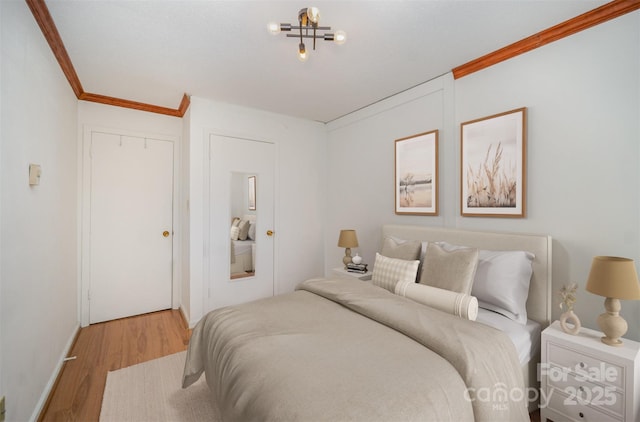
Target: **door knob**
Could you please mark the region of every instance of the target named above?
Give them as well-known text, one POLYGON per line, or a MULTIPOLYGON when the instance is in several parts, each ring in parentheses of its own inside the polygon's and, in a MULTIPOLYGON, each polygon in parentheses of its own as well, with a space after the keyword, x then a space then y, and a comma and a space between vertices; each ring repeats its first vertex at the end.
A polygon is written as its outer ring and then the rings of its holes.
POLYGON ((266 236, 271 236, 269 237, 273 236, 274 232, 271 230, 267 230, 266 234, 268 235, 266 236))
POLYGON ((170 232, 165 230, 166 231, 163 231, 162 235, 164 236, 162 237, 166 237, 165 238, 169 236, 170 232))

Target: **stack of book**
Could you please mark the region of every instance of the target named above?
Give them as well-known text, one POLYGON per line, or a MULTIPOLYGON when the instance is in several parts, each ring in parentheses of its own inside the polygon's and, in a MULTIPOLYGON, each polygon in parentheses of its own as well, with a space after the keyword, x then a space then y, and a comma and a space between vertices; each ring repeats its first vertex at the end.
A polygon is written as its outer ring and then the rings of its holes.
POLYGON ((350 272, 356 273, 363 274, 367 272, 367 264, 362 263, 358 264, 352 263, 348 263, 347 266, 347 271, 350 272))

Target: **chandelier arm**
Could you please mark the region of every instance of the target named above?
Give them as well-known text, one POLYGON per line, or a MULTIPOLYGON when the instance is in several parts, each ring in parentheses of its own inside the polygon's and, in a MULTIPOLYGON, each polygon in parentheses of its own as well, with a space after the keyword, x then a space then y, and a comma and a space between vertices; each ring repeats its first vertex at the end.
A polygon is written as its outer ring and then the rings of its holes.
MULTIPOLYGON (((309 39, 314 39, 312 38, 319 39, 323 39, 327 41, 333 41, 332 37, 328 39, 325 35, 334 35, 332 34, 320 34, 315 36, 313 35, 302 35, 302 38, 309 39)), ((300 35, 296 34, 285 34, 286 37, 291 38, 300 38, 300 35)))
POLYGON ((315 52, 316 44, 316 31, 317 25, 316 23, 313 27, 313 49, 315 52))
MULTIPOLYGON (((281 28, 282 31, 286 31, 293 30, 312 28, 312 26, 294 26, 289 24, 280 24, 282 27, 282 25, 286 25, 285 28, 281 28)), ((315 29, 324 31, 331 30, 331 26, 325 26, 321 27, 319 26, 315 29)))
POLYGON ((302 14, 304 9, 301 9, 298 16, 299 24, 299 30, 300 44, 303 44, 303 35, 302 31, 304 22, 303 21, 302 14))

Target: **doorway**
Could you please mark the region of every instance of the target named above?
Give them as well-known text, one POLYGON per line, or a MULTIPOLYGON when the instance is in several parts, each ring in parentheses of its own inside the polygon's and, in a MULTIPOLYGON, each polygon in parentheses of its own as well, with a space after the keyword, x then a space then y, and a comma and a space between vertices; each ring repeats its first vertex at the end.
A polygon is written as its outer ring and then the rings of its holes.
POLYGON ((85 158, 83 214, 83 292, 86 288, 86 296, 83 300, 83 322, 91 324, 171 308, 173 297, 173 255, 174 233, 173 229, 174 155, 174 141, 102 131, 91 131, 84 144, 89 156, 85 158))

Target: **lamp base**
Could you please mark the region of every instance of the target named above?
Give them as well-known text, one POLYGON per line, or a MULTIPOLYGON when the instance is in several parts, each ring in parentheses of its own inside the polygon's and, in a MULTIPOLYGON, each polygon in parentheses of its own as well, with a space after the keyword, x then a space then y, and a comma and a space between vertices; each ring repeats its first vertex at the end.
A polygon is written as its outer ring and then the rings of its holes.
POLYGON ((606 344, 612 346, 616 347, 620 347, 624 344, 623 343, 621 340, 617 339, 611 339, 607 337, 603 336, 602 338, 601 336, 601 341, 606 344))
POLYGON ((345 255, 343 258, 344 269, 346 270, 347 268, 347 264, 352 263, 351 250, 350 248, 345 248, 345 255))
POLYGON ((622 346, 623 342, 620 338, 627 332, 628 326, 627 322, 618 314, 621 309, 620 300, 613 298, 606 298, 605 303, 605 308, 607 312, 600 314, 597 320, 598 325, 605 335, 601 340, 604 343, 611 346, 618 347, 622 346))

